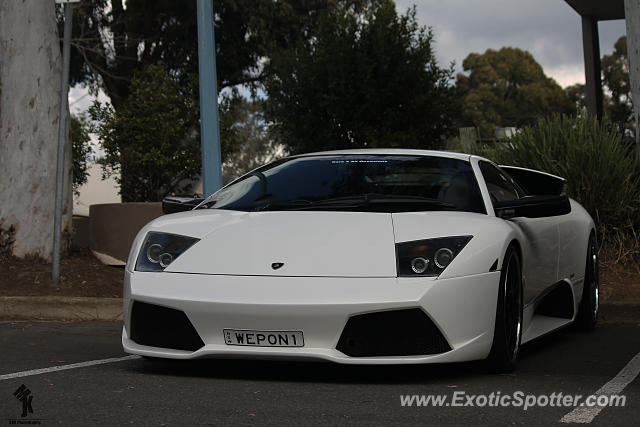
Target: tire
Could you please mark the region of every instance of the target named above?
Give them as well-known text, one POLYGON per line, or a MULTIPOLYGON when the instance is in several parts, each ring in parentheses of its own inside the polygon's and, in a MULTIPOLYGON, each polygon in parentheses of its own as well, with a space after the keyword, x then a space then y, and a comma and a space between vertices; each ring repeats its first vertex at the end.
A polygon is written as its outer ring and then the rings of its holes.
POLYGON ((599 307, 599 271, 596 240, 593 232, 589 238, 583 288, 582 298, 578 309, 578 313, 575 320, 575 324, 578 329, 584 331, 590 331, 594 330, 596 325, 599 307))
POLYGON ((488 359, 489 366, 494 372, 505 373, 512 372, 515 368, 520 349, 522 335, 523 311, 523 298, 521 264, 519 256, 514 247, 510 246, 506 252, 501 273, 499 287, 493 343, 488 359))

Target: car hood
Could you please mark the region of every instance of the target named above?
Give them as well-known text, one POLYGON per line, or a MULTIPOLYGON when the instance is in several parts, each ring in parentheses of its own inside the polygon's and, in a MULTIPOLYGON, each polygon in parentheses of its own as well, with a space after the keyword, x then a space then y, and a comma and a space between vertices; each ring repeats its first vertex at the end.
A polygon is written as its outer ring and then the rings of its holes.
MULTIPOLYGON (((305 211, 246 212, 216 209, 210 209, 167 215, 154 220, 141 230, 133 245, 127 268, 132 271, 137 254, 148 231, 157 231, 194 237, 200 240, 166 268, 166 272, 205 274, 272 276, 356 277, 397 277, 395 243, 422 239, 460 235, 494 234, 503 221, 486 215, 461 212, 433 212, 393 213, 305 211)), ((484 271, 489 266, 484 259, 479 261, 484 271)), ((475 271, 476 261, 467 266, 475 271)), ((467 263, 472 260, 460 253, 467 263)), ((467 245, 473 247, 476 242, 467 245)))
MULTIPOLYGON (((173 262, 165 271, 211 274, 244 275, 360 277, 395 277, 396 273, 394 240, 391 214, 348 212, 286 211, 270 212, 245 212, 216 210, 209 215, 201 214, 194 218, 207 233, 197 237, 185 230, 170 231, 202 239, 173 262), (278 262, 282 267, 274 268, 278 262)), ((168 225, 163 226, 159 220, 158 230, 167 231, 174 228, 168 225)), ((167 221, 174 220, 168 216, 167 221)))

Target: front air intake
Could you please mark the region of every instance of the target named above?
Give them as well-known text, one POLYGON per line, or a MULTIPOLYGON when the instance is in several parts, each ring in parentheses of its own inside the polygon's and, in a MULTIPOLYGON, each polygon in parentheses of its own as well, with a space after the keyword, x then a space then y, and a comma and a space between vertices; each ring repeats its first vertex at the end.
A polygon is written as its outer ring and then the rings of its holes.
POLYGON ((346 355, 354 357, 405 356, 430 355, 443 353, 452 350, 442 334, 430 318, 420 308, 408 309, 378 312, 352 316, 347 323, 338 342, 337 349, 346 355))
POLYGON ((183 311, 138 301, 134 301, 132 309, 130 329, 131 333, 131 339, 138 344, 148 346, 189 351, 194 351, 204 346, 204 343, 183 311))

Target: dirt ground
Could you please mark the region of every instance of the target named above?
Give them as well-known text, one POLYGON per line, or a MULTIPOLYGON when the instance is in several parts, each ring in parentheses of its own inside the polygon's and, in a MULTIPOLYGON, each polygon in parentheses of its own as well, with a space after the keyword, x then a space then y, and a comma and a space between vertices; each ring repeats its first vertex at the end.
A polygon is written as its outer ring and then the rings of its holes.
MULTIPOLYGON (((23 260, 0 254, 0 295, 7 296, 25 296, 29 295, 40 296, 79 296, 102 297, 122 297, 123 267, 114 267, 104 265, 93 256, 90 251, 75 253, 61 261, 61 281, 55 286, 51 281, 51 265, 38 260, 23 260)), ((640 302, 640 269, 638 265, 623 266, 617 265, 601 267, 601 297, 603 301, 629 301, 640 302)))
POLYGON ((623 266, 619 264, 615 264, 610 267, 601 266, 600 275, 600 296, 603 301, 618 302, 640 302, 640 266, 634 264, 623 266))
POLYGON ((75 296, 98 297, 121 297, 124 274, 124 267, 116 267, 106 266, 96 259, 89 250, 85 252, 75 253, 61 260, 60 275, 60 282, 54 285, 51 280, 51 265, 40 260, 20 259, 0 254, 0 295, 7 296, 75 296))

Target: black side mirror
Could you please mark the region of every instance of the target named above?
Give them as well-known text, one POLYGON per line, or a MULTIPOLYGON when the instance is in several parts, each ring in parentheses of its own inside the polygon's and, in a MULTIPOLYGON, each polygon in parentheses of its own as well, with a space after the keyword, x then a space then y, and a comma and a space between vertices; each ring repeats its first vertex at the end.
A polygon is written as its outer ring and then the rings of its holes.
POLYGON ((164 214, 168 214, 173 213, 182 212, 191 210, 199 204, 205 199, 203 198, 184 197, 172 196, 166 196, 162 201, 162 210, 164 214))
POLYGON ((518 199, 506 201, 497 201, 493 203, 495 212, 497 216, 503 219, 509 219, 518 217, 537 218, 565 215, 571 212, 571 207, 569 199, 566 195, 543 195, 541 196, 528 196, 518 199))

